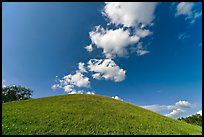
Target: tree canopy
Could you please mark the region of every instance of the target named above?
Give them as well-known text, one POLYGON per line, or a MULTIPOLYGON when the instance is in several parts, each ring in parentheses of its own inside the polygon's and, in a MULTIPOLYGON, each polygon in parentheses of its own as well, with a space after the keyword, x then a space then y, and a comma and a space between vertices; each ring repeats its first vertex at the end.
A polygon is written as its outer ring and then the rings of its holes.
POLYGON ((30 89, 24 87, 13 85, 9 85, 11 86, 2 87, 2 102, 7 102, 14 101, 25 100, 31 98, 33 91, 30 89))
POLYGON ((191 124, 202 126, 202 116, 200 114, 196 114, 185 118, 181 117, 182 118, 178 118, 178 120, 181 120, 191 124))

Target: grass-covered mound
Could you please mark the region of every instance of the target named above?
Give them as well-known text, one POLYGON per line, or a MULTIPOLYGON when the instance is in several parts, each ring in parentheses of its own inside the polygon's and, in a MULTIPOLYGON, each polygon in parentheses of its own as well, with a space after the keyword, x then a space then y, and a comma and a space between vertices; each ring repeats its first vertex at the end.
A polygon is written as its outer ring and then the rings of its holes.
POLYGON ((110 98, 102 96, 90 95, 63 95, 59 96, 36 99, 32 99, 23 101, 6 103, 1 104, 3 108, 2 117, 2 134, 69 134, 202 134, 202 130, 201 127, 192 125, 187 123, 169 118, 156 113, 131 104, 110 98))

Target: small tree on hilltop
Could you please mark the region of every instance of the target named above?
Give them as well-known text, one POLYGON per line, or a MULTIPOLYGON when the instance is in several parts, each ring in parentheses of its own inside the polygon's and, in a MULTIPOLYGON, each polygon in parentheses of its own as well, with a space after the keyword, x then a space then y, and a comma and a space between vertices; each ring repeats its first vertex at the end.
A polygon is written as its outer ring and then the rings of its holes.
POLYGON ((10 86, 2 87, 2 102, 8 102, 12 101, 25 100, 31 98, 31 96, 33 92, 31 89, 25 88, 20 86, 12 85, 10 86))

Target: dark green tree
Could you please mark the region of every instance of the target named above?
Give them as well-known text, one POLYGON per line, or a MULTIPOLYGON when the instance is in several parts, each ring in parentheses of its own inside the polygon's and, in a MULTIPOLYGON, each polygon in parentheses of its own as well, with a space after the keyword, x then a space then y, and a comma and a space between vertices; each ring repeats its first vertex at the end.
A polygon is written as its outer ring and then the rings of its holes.
POLYGON ((25 100, 31 98, 33 91, 30 89, 24 87, 13 85, 9 85, 11 86, 2 87, 2 102, 8 102, 12 101, 25 100))
POLYGON ((202 126, 202 116, 199 114, 195 114, 188 117, 184 118, 178 118, 178 120, 184 121, 191 124, 202 126))

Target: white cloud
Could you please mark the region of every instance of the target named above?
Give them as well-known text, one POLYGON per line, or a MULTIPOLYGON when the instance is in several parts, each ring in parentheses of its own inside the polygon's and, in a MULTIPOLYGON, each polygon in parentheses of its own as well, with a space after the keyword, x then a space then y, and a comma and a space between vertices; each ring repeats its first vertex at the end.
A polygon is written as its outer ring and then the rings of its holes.
POLYGON ((143 48, 141 43, 140 42, 136 48, 136 52, 138 56, 139 56, 146 55, 144 54, 151 53, 143 48))
POLYGON ((158 2, 107 2, 104 4, 106 4, 102 12, 102 14, 108 18, 112 24, 119 25, 119 24, 123 25, 127 27, 134 27, 141 23, 141 24, 150 25, 154 18, 155 18, 154 13, 157 3, 158 2))
POLYGON ((90 94, 95 95, 95 93, 93 92, 88 91, 86 94, 90 94))
POLYGON ((111 30, 106 30, 103 28, 99 26, 96 26, 94 31, 89 32, 89 35, 92 42, 93 45, 94 43, 97 48, 102 48, 103 50, 103 52, 107 58, 113 58, 117 56, 122 57, 126 56, 128 53, 127 49, 128 45, 134 44, 134 43, 138 42, 140 38, 136 35, 131 36, 129 31, 128 30, 124 30, 124 28, 114 29, 116 30, 110 29, 111 30))
POLYGON ((80 94, 84 92, 83 90, 75 90, 76 86, 78 88, 90 88, 90 83, 89 78, 84 76, 78 69, 75 74, 69 74, 63 77, 62 79, 58 80, 59 82, 58 84, 54 84, 52 87, 53 90, 55 90, 60 88, 65 89, 63 90, 69 94, 80 94))
POLYGON ((93 92, 87 91, 89 92, 87 92, 83 90, 73 90, 68 93, 69 94, 90 94, 95 95, 95 93, 93 92))
MULTIPOLYGON (((78 63, 78 69, 75 74, 71 74, 67 75, 60 79, 58 84, 53 84, 52 89, 62 88, 67 92, 71 94, 78 93, 85 93, 84 91, 78 91, 74 88, 90 88, 90 83, 89 78, 82 74, 89 71, 93 72, 92 77, 95 79, 102 79, 111 80, 117 82, 123 81, 126 76, 126 71, 120 68, 111 58, 118 57, 123 57, 128 56, 129 49, 142 38, 149 36, 149 35, 154 34, 150 30, 146 29, 150 27, 155 23, 151 22, 155 19, 154 13, 157 3, 158 2, 136 2, 132 3, 130 2, 122 3, 118 2, 118 3, 107 2, 102 12, 103 15, 110 19, 110 23, 117 25, 122 25, 122 27, 115 29, 105 29, 100 26, 96 26, 94 30, 88 33, 92 42, 84 48, 89 52, 93 52, 93 46, 103 49, 103 54, 109 59, 91 59, 87 64, 88 66, 81 62, 78 63), (133 26, 135 31, 135 32, 131 30, 133 26)), ((136 49, 137 56, 140 56, 149 53, 149 51, 145 50, 142 46, 138 45, 136 49)), ((86 92, 91 93, 93 92, 86 92)))
POLYGON ((73 91, 74 86, 72 85, 67 85, 63 87, 65 92, 69 92, 73 91))
POLYGON ((142 106, 143 108, 157 112, 158 112, 162 110, 171 110, 175 107, 172 105, 161 105, 156 104, 152 105, 142 106))
MULTIPOLYGON (((138 28, 136 31, 136 35, 140 36, 138 37, 144 38, 145 37, 153 34, 153 32, 151 32, 151 31, 146 29, 142 29, 138 28)), ((142 26, 141 25, 141 27, 142 27, 142 26)))
POLYGON ((6 87, 5 82, 5 80, 2 80, 2 86, 3 88, 6 87))
POLYGON ((59 89, 57 88, 61 88, 60 84, 56 84, 52 85, 51 89, 54 90, 59 89))
POLYGON ((202 110, 200 110, 195 114, 200 114, 202 117, 202 110))
POLYGON ((86 72, 88 71, 85 68, 85 63, 81 62, 79 62, 78 65, 78 69, 75 74, 70 74, 63 77, 63 79, 59 80, 59 84, 54 84, 52 87, 52 89, 63 88, 65 92, 72 93, 70 92, 74 93, 77 92, 81 93, 79 91, 75 91, 74 88, 75 87, 80 87, 78 88, 82 87, 89 88, 90 86, 90 82, 88 77, 86 77, 81 73, 86 72))
POLYGON ((122 99, 117 96, 113 96, 112 98, 114 99, 123 101, 123 99, 122 99))
POLYGON ((90 82, 88 77, 85 77, 82 73, 78 72, 76 72, 76 73, 72 75, 73 74, 71 74, 64 76, 64 82, 67 83, 74 85, 78 87, 86 87, 86 88, 90 87, 90 82))
POLYGON ((194 3, 192 2, 181 2, 177 5, 177 9, 176 16, 181 15, 185 15, 192 16, 192 9, 194 5, 194 3))
MULTIPOLYGON (((155 2, 127 2, 123 3, 117 2, 106 2, 102 14, 107 17, 110 21, 109 24, 111 23, 115 25, 121 25, 126 26, 115 29, 105 29, 100 26, 96 26, 94 30, 88 33, 92 42, 90 45, 86 47, 88 50, 89 46, 92 49, 93 47, 91 46, 97 46, 95 47, 100 48, 103 50, 103 54, 108 58, 123 57, 127 57, 129 52, 129 48, 135 47, 131 45, 136 43, 141 39, 148 36, 154 34, 150 30, 146 29, 154 25, 153 21, 154 17, 154 13, 156 6, 159 3, 155 2), (130 28, 125 29, 128 27, 130 28)), ((150 52, 142 49, 138 49, 137 52, 138 55, 144 55, 150 52)))
POLYGON ((176 10, 177 10, 176 14, 175 15, 176 17, 181 15, 186 16, 185 19, 186 20, 190 20, 190 23, 194 23, 196 19, 197 18, 201 16, 202 16, 202 11, 198 12, 198 11, 193 10, 193 8, 195 4, 192 2, 180 2, 177 6, 176 10))
POLYGON ((70 94, 84 94, 84 91, 83 90, 75 91, 77 90, 73 90, 67 93, 70 94))
POLYGON ((78 94, 75 90, 73 91, 71 91, 67 94, 78 94))
POLYGON ((172 118, 176 118, 178 117, 185 112, 187 112, 183 109, 191 108, 192 106, 192 104, 187 101, 181 101, 183 100, 176 102, 175 105, 160 105, 156 104, 154 105, 140 106, 146 109, 151 110, 157 112, 159 112, 163 110, 167 110, 172 111, 168 114, 165 114, 165 116, 172 117, 172 118))
POLYGON ((95 72, 95 76, 93 73, 93 78, 100 79, 104 78, 104 79, 108 80, 112 80, 116 82, 119 82, 124 80, 126 75, 126 71, 122 69, 118 66, 116 64, 113 60, 109 59, 103 59, 105 60, 99 59, 92 59, 88 61, 88 65, 89 71, 94 72, 95 72))
POLYGON ((140 49, 139 48, 136 52, 138 56, 141 56, 146 54, 150 52, 145 50, 140 49))
POLYGON ((93 47, 91 43, 90 45, 86 46, 85 48, 88 52, 92 52, 93 51, 93 47))
POLYGON ((185 39, 190 37, 190 35, 184 32, 185 33, 180 33, 178 36, 179 41, 180 40, 185 39))
POLYGON ((187 101, 178 101, 180 102, 176 102, 175 106, 178 107, 184 107, 189 108, 193 105, 187 101))
POLYGON ((94 73, 96 74, 92 74, 92 77, 95 79, 99 79, 97 80, 101 79, 100 73, 94 73))
POLYGON ((202 11, 200 12, 195 12, 194 16, 194 20, 195 19, 199 17, 202 16, 202 11))
POLYGON ((132 47, 129 49, 133 52, 136 52, 137 56, 141 56, 146 54, 151 52, 149 51, 148 51, 142 46, 142 42, 139 42, 137 46, 138 47, 132 47))
POLYGON ((79 72, 84 73, 82 72, 87 72, 84 65, 85 65, 85 63, 79 62, 78 65, 79 72))
POLYGON ((186 111, 179 108, 178 108, 174 110, 168 114, 165 115, 165 116, 173 118, 177 118, 181 116, 181 115, 186 111))

